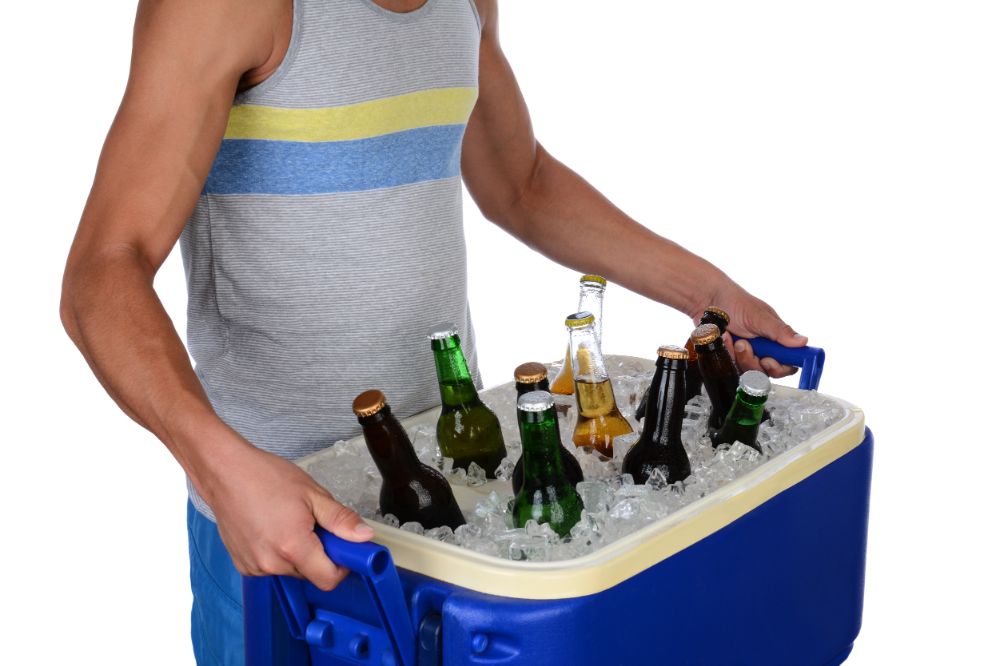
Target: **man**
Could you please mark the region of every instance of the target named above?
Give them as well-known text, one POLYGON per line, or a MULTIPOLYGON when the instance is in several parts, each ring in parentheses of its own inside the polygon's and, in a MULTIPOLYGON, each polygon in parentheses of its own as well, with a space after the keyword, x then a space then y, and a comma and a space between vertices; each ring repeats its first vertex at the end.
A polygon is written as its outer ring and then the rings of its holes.
MULTIPOLYGON (((440 319, 457 322, 473 369, 475 352, 466 300, 464 242, 461 223, 461 179, 486 217, 544 255, 577 270, 597 273, 695 317, 709 304, 720 305, 734 316, 729 330, 744 336, 762 335, 794 347, 806 343, 769 306, 747 293, 715 267, 631 220, 537 143, 515 79, 499 47, 496 0, 140 0, 131 73, 121 108, 111 128, 66 269, 61 313, 66 328, 109 393, 126 413, 162 440, 189 476, 194 640, 199 663, 240 663, 239 575, 291 574, 330 590, 347 574, 327 559, 313 530, 315 523, 348 540, 368 540, 372 530, 287 460, 357 433, 349 402, 361 389, 382 387, 403 416, 435 404, 435 376, 423 334, 440 319), (190 294, 188 342, 197 370, 155 294, 152 277, 180 237, 190 294)), ((756 359, 745 343, 735 349, 739 365, 781 376, 793 371, 768 359, 756 359)))

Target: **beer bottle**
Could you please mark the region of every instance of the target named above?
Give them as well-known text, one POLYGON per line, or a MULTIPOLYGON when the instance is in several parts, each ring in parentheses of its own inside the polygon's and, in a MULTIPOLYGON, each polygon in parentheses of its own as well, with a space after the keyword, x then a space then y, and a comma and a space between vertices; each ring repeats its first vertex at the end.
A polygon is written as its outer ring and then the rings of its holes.
POLYGON ((519 428, 522 441, 525 476, 523 485, 515 496, 512 512, 515 525, 522 528, 531 518, 539 523, 548 523, 559 536, 566 536, 579 520, 583 507, 582 500, 563 468, 559 433, 552 394, 544 391, 533 391, 520 396, 517 404, 519 428))
POLYGON ((711 440, 714 447, 739 441, 761 452, 761 448, 757 442, 757 436, 764 413, 764 405, 767 400, 771 386, 770 380, 765 373, 751 370, 745 373, 740 377, 737 394, 721 428, 711 433, 711 440))
POLYGON ((404 429, 392 414, 383 392, 369 389, 357 396, 351 405, 361 425, 368 449, 383 478, 379 499, 380 513, 396 515, 401 524, 412 521, 418 522, 426 529, 447 525, 453 529, 465 523, 449 484, 440 472, 420 462, 404 429))
POLYGON ((622 472, 631 474, 636 484, 645 482, 656 467, 665 468, 668 484, 683 480, 691 474, 690 462, 681 440, 681 436, 686 399, 685 376, 688 354, 684 348, 676 346, 661 346, 657 352, 658 357, 650 389, 650 396, 642 432, 638 441, 627 453, 623 461, 622 472))
MULTIPOLYGON (((686 400, 690 400, 701 393, 702 379, 697 361, 698 355, 690 336, 685 344, 688 354, 686 377, 686 400)), ((725 332, 730 319, 728 313, 716 306, 708 306, 704 311, 699 324, 713 323, 720 329, 720 335, 725 332)), ((640 401, 636 411, 636 420, 641 421, 645 415, 649 389, 640 401)))
MULTIPOLYGON (((597 275, 587 274, 580 277, 580 293, 577 311, 589 312, 594 315, 594 329, 598 344, 601 343, 603 298, 607 283, 606 279, 597 275)), ((574 378, 569 346, 567 346, 564 364, 552 383, 551 393, 571 396, 574 392, 574 378)))
POLYGON ((612 442, 615 437, 633 432, 632 428, 620 412, 617 406, 611 383, 594 329, 594 316, 588 312, 580 312, 569 316, 565 322, 570 334, 571 360, 574 376, 575 392, 578 408, 578 416, 572 440, 577 447, 591 446, 607 457, 613 456, 612 442))
MULTIPOLYGON (((689 355, 686 380, 687 380, 687 396, 688 400, 701 393, 703 382, 698 362, 698 357, 693 340, 689 337, 686 345, 689 355)), ((716 306, 708 306, 700 319, 700 324, 714 324, 719 328, 720 336, 726 332, 730 319, 728 313, 716 306)))
POLYGON ((718 327, 714 324, 703 324, 694 329, 691 338, 698 356, 699 368, 705 388, 709 396, 712 406, 709 421, 709 431, 720 428, 733 403, 739 383, 739 370, 725 346, 718 327))
POLYGON ((467 469, 473 461, 485 470, 487 477, 495 479, 495 470, 506 455, 506 451, 498 418, 480 399, 462 352, 458 335, 454 327, 444 326, 429 335, 434 353, 442 405, 441 413, 437 423, 437 436, 442 455, 454 459, 454 468, 467 469))
MULTIPOLYGON (((549 387, 545 365, 530 361, 519 366, 515 370, 515 385, 518 397, 533 391, 549 391, 549 387)), ((560 453, 564 470, 573 486, 577 483, 584 480, 581 466, 575 456, 564 446, 560 445, 560 453)), ((522 453, 515 466, 511 478, 514 494, 518 493, 523 484, 524 474, 524 457, 522 453)))

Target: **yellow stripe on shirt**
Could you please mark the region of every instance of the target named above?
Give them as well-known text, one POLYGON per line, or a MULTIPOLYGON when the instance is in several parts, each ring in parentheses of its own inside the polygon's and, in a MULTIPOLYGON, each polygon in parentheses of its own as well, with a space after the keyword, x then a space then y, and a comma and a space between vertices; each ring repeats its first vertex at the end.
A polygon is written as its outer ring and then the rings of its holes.
POLYGON ((309 109, 294 109, 255 105, 240 105, 232 108, 225 135, 225 139, 252 139, 307 142, 326 142, 364 139, 424 127, 466 124, 477 98, 478 89, 474 87, 456 87, 426 90, 344 106, 309 109))

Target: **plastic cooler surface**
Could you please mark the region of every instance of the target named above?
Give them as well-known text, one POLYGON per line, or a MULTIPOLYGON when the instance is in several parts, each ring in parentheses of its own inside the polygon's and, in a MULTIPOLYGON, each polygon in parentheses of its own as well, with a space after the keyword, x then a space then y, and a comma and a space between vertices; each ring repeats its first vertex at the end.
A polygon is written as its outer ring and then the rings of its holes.
MULTIPOLYGON (((321 533, 331 558, 357 571, 330 594, 294 579, 245 579, 248 664, 542 664, 829 664, 845 659, 860 628, 872 445, 861 410, 841 400, 845 416, 823 431, 700 500, 586 556, 557 562, 511 562, 372 522, 375 543, 357 547, 321 533), (271 589, 278 589, 281 612, 274 610, 271 589)), ((495 488, 510 493, 508 482, 493 481, 477 488, 452 486, 464 511, 495 488)), ((437 409, 403 421, 406 426, 436 421, 437 409)), ((299 462, 305 466, 322 451, 299 462)))

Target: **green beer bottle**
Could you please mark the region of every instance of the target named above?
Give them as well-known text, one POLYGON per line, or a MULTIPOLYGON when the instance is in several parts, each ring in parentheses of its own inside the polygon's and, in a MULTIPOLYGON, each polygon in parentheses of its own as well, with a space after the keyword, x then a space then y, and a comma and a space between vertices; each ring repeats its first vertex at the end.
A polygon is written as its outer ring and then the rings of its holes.
POLYGON ((523 448, 524 472, 524 483, 514 500, 512 513, 516 527, 522 527, 531 519, 539 523, 548 523, 557 534, 565 537, 579 520, 583 509, 583 502, 564 470, 560 450, 562 449, 552 395, 544 390, 523 394, 517 401, 518 419, 523 448))
POLYGON ((442 455, 454 459, 454 468, 467 469, 473 461, 484 469, 488 478, 495 478, 495 472, 501 461, 507 454, 498 418, 481 400, 474 384, 461 348, 457 330, 451 326, 442 326, 429 335, 434 355, 442 404, 442 408, 437 425, 437 436, 442 455))
POLYGON ((762 453, 756 438, 764 415, 764 406, 770 392, 771 384, 767 375, 759 371, 748 371, 741 376, 735 398, 721 428, 711 433, 710 437, 714 448, 724 444, 732 444, 738 441, 762 453))
POLYGON ((658 357, 650 389, 651 400, 648 405, 642 432, 638 441, 627 453, 622 463, 622 472, 631 474, 636 484, 645 483, 655 468, 664 468, 668 484, 682 481, 691 474, 691 465, 681 439, 686 399, 685 375, 688 353, 684 348, 675 346, 661 346, 657 352, 658 357))
MULTIPOLYGON (((536 362, 527 362, 515 368, 515 386, 518 397, 533 391, 544 391, 549 392, 549 385, 545 366, 536 362)), ((564 470, 573 486, 577 483, 584 480, 581 466, 573 454, 563 446, 560 446, 564 470)), ((522 453, 515 466, 511 478, 514 493, 517 494, 523 484, 524 474, 524 457, 522 453)))
MULTIPOLYGON (((586 274, 580 277, 580 290, 577 310, 589 312, 594 315, 594 331, 598 344, 601 344, 603 299, 607 283, 606 279, 600 275, 586 274)), ((569 345, 567 345, 564 364, 552 382, 550 391, 555 394, 574 395, 574 378, 569 345)))

